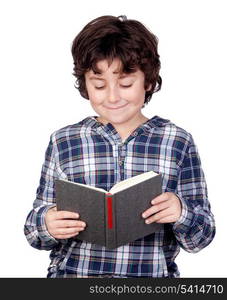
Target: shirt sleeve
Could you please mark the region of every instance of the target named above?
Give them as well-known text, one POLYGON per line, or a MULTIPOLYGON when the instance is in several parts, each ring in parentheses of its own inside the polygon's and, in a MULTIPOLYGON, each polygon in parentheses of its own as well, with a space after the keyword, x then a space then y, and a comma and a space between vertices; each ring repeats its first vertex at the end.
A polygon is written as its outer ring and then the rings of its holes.
POLYGON ((24 227, 24 232, 27 239, 30 245, 37 249, 50 250, 60 242, 50 235, 46 227, 45 220, 45 215, 48 209, 55 206, 55 202, 54 181, 57 177, 55 158, 55 153, 51 135, 50 141, 47 149, 45 153, 45 160, 42 166, 41 175, 40 179, 39 186, 36 193, 36 198, 33 204, 33 208, 28 215, 24 227))
POLYGON ((174 223, 173 228, 177 241, 182 248, 189 252, 198 252, 209 244, 213 240, 215 233, 215 224, 214 217, 211 211, 208 198, 207 187, 203 170, 202 171, 201 163, 197 148, 190 134, 190 142, 188 146, 179 172, 177 188, 177 195, 181 201, 182 207, 182 211, 180 219, 174 223))

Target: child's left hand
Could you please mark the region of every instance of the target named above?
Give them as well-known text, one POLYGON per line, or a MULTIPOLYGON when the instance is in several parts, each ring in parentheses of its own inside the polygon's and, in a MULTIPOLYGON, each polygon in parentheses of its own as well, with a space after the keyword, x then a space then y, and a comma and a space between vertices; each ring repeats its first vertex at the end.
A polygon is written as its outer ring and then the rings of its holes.
POLYGON ((165 192, 155 198, 151 201, 152 205, 150 208, 143 212, 142 217, 147 220, 145 220, 146 224, 149 224, 154 222, 161 223, 168 223, 175 222, 180 218, 182 209, 180 200, 174 193, 170 192, 165 192))

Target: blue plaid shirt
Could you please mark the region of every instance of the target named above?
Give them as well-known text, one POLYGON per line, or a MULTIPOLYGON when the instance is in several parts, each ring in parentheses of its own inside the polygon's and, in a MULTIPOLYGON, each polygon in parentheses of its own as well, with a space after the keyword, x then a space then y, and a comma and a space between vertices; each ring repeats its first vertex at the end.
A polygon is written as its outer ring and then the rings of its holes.
POLYGON ((197 252, 208 245, 212 240, 215 234, 215 225, 207 195, 207 188, 198 153, 191 134, 167 120, 155 116, 134 130, 126 140, 122 141, 120 135, 110 123, 104 125, 98 122, 96 117, 88 117, 76 124, 67 126, 54 132, 51 136, 46 152, 39 185, 33 207, 27 218, 24 229, 25 234, 30 245, 38 249, 51 250, 50 256, 51 262, 48 269, 47 277, 97 277, 179 277, 180 275, 175 259, 181 248, 189 252, 197 252), (182 206, 182 213, 178 222, 165 224, 163 230, 112 250, 98 245, 80 241, 75 238, 57 240, 48 233, 44 219, 46 211, 55 205, 55 196, 54 181, 58 178, 95 186, 109 191, 112 186, 120 181, 150 170, 162 174, 163 182, 162 186, 163 192, 173 192, 180 198, 182 206))

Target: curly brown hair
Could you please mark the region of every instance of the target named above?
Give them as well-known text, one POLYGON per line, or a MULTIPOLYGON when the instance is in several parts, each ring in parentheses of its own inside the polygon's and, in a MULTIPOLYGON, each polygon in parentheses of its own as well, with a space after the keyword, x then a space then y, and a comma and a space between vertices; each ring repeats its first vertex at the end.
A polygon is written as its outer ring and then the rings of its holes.
POLYGON ((139 69, 145 74, 145 80, 144 85, 145 91, 151 84, 151 89, 146 91, 144 104, 147 104, 150 100, 153 93, 161 90, 162 80, 159 74, 160 68, 160 61, 157 49, 158 41, 157 37, 141 23, 135 20, 129 19, 125 16, 120 16, 118 17, 106 15, 97 18, 89 22, 78 34, 73 41, 72 47, 71 49, 74 63, 73 74, 76 78, 76 87, 84 98, 88 99, 85 81, 85 73, 91 69, 95 72, 100 72, 97 68, 97 62, 104 59, 107 59, 110 65, 114 58, 119 58, 122 63, 122 72, 127 73, 132 73, 139 69))

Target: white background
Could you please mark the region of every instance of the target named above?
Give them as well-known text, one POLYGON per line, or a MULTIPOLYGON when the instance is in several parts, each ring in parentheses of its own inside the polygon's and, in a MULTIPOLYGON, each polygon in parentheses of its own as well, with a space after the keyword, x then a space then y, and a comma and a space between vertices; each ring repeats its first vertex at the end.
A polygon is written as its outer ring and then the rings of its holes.
POLYGON ((73 38, 89 21, 99 16, 108 14, 117 16, 123 14, 142 22, 159 37, 159 51, 162 63, 161 74, 163 81, 162 90, 153 96, 152 100, 144 110, 144 114, 149 118, 156 115, 169 119, 192 134, 198 147, 207 181, 210 201, 216 221, 217 233, 212 243, 198 254, 190 254, 182 250, 176 260, 182 277, 226 277, 226 239, 227 221, 226 189, 227 183, 226 168, 226 103, 227 37, 226 30, 227 26, 225 0, 172 0, 110 1, 26 0, 6 0, 0 2, 0 78, 1 122, 0 173, 1 179, 0 248, 0 277, 46 277, 49 260, 49 252, 36 250, 28 244, 23 232, 24 222, 32 206, 49 137, 54 130, 79 121, 89 115, 94 115, 88 101, 82 98, 74 87, 73 67, 70 49, 73 38))

